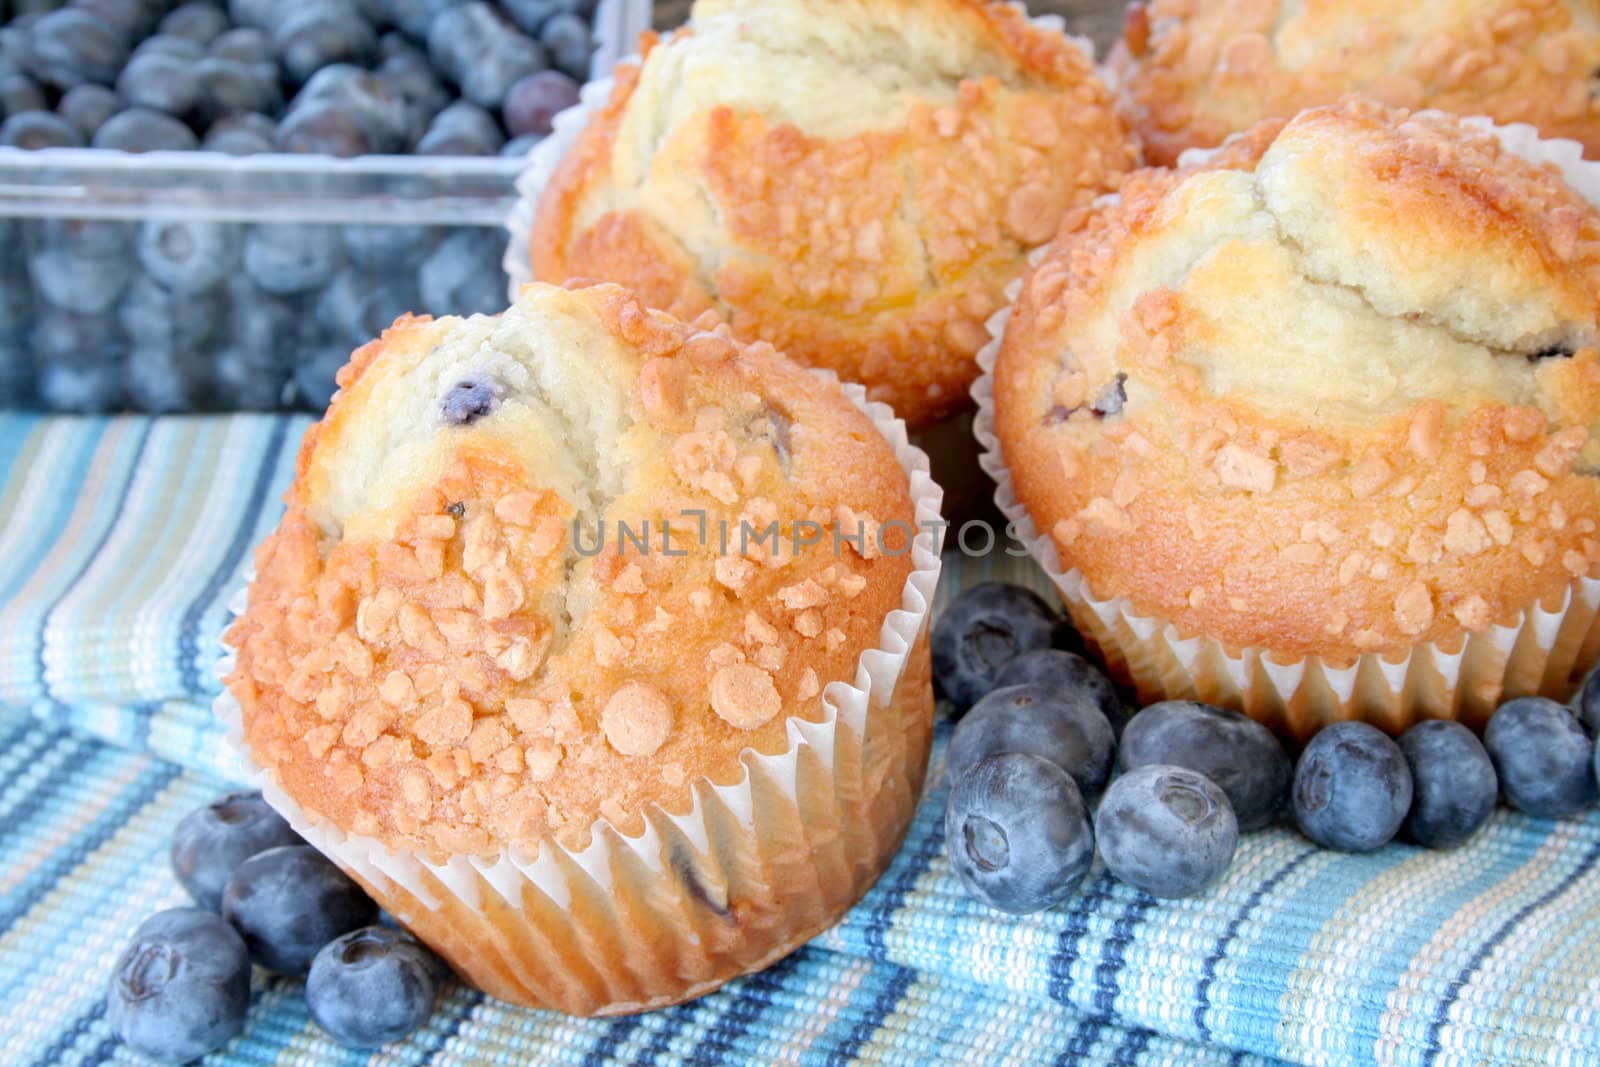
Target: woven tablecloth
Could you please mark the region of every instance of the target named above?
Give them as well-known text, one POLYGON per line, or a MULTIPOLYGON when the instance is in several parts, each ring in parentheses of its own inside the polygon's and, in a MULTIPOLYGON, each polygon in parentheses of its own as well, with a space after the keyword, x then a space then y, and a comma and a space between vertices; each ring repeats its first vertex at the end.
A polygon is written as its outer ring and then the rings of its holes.
MULTIPOLYGON (((1364 857, 1321 852, 1284 828, 1247 836, 1225 881, 1201 899, 1164 903, 1114 882, 1097 865, 1080 893, 1049 913, 1012 919, 973 903, 949 871, 939 830, 947 792, 939 763, 949 727, 940 723, 929 789, 904 848, 880 884, 836 927, 771 969, 682 1008, 614 1021, 583 1021, 511 1007, 454 985, 425 1031, 371 1057, 337 1048, 308 1021, 299 982, 259 977, 247 1033, 213 1057, 215 1063, 308 1063, 988 1062, 1259 1063, 1600 1063, 1600 817, 1547 822, 1501 811, 1468 847, 1439 855, 1398 845, 1364 857)), ((3 1062, 47 1065, 130 1060, 102 1019, 105 979, 120 947, 143 916, 183 900, 164 859, 173 825, 225 787, 230 767, 209 709, 218 636, 255 544, 276 522, 306 418, 281 416, 80 419, 0 414, 0 1051, 3 1062)), ((973 581, 1000 579, 1045 587, 1031 563, 999 553, 979 559, 950 554, 939 602, 973 581)))

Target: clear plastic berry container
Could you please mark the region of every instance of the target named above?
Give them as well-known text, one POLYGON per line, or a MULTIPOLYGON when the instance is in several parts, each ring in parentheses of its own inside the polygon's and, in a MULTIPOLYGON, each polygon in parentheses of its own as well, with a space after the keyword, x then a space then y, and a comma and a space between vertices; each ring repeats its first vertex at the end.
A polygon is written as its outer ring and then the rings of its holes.
MULTIPOLYGON (((403 312, 458 314, 498 310, 506 304, 505 229, 523 159, 488 156, 402 156, 230 155, 207 151, 127 153, 107 149, 0 149, 0 408, 34 408, 61 412, 283 410, 321 410, 333 388, 333 374, 351 352, 403 312)), ((607 73, 649 24, 650 4, 642 0, 603 0, 594 16, 593 73, 607 73)))

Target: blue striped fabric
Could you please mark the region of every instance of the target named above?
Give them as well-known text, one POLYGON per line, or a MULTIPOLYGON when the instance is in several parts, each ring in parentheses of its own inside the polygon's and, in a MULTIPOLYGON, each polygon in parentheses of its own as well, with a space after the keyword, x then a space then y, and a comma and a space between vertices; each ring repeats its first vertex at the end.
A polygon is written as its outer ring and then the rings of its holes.
MULTIPOLYGON (((297 983, 262 979, 247 1033, 214 1057, 219 1063, 776 1062, 1343 1063, 1600 1063, 1600 816, 1551 823, 1503 812, 1466 848, 1438 855, 1396 845, 1369 857, 1322 853, 1285 828, 1250 835, 1224 882, 1200 900, 1160 903, 1094 870, 1079 893, 1050 913, 1017 919, 977 906, 951 876, 942 845, 941 725, 931 786, 903 850, 883 879, 840 924, 782 963, 688 1006, 636 1018, 587 1022, 509 1007, 456 987, 415 1039, 369 1057, 330 1046, 308 1021, 297 983)), ((181 900, 163 860, 174 822, 224 787, 230 766, 206 702, 217 686, 209 671, 228 601, 249 565, 250 547, 275 521, 305 420, 264 416, 93 420, 0 416, 0 905, 0 1043, 6 1063, 95 1063, 128 1056, 110 1037, 100 1009, 104 978, 122 940, 145 914, 181 900)), ((1046 585, 1027 560, 949 556, 941 602, 964 584, 994 578, 1046 585)))
MULTIPOLYGON (((463 1064, 502 1062, 623 1063, 818 1062, 1040 1061, 1080 1048, 1087 1061, 1134 1064, 1206 1064, 1232 1062, 1232 1056, 1078 1012, 1065 1005, 997 997, 975 984, 818 946, 802 950, 767 971, 676 1010, 616 1020, 577 1020, 510 1007, 460 987, 452 988, 423 1032, 369 1062, 463 1064)), ((219 780, 13 712, 0 718, 0 881, 0 1043, 7 1063, 50 1066, 132 1059, 113 1039, 103 1017, 103 981, 120 944, 147 913, 185 901, 163 859, 175 821, 226 786, 219 780)), ((327 1042, 308 1020, 299 982, 259 976, 247 1032, 209 1062, 329 1064, 370 1061, 327 1042)))

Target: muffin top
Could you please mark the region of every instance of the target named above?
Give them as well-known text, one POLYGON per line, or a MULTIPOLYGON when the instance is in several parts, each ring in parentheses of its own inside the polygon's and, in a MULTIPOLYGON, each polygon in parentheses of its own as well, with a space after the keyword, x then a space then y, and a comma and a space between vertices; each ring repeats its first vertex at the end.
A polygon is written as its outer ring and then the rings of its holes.
POLYGON ((1107 60, 1119 77, 1123 100, 1151 163, 1171 165, 1185 148, 1212 146, 1266 117, 1289 117, 1301 109, 1334 103, 1346 92, 1357 92, 1394 107, 1435 107, 1462 115, 1487 115, 1502 123, 1527 122, 1546 135, 1583 142, 1588 156, 1600 155, 1600 99, 1591 92, 1593 75, 1600 63, 1600 28, 1593 0, 1453 0, 1424 4, 1385 3, 1380 0, 1154 0, 1130 6, 1123 36, 1107 60))
POLYGON ((1050 238, 1065 210, 1111 188, 1136 162, 1135 149, 1085 54, 1059 33, 1039 29, 1013 6, 981 0, 699 0, 691 24, 663 42, 646 39, 642 65, 619 68, 614 94, 558 168, 542 196, 530 243, 534 276, 553 283, 584 276, 629 284, 649 304, 688 318, 713 310, 742 337, 769 341, 804 364, 832 368, 919 426, 965 406, 986 317, 1003 303, 1003 287, 1022 273, 1026 252, 1050 238))
POLYGON ((1198 169, 1139 171, 1111 204, 1072 216, 1022 288, 994 368, 995 428, 1020 501, 1097 596, 1127 596, 1136 611, 1173 620, 1181 632, 1211 634, 1232 648, 1263 647, 1289 659, 1315 654, 1343 667, 1363 652, 1400 652, 1421 641, 1457 648, 1464 633, 1511 621, 1536 600, 1557 602, 1600 561, 1600 445, 1591 436, 1600 418, 1600 215, 1550 168, 1532 165, 1501 148, 1497 140, 1438 112, 1410 115, 1355 101, 1261 124, 1198 169))
POLYGON ((514 846, 531 851, 545 834, 582 848, 599 818, 634 834, 648 805, 687 810, 696 780, 738 781, 741 750, 783 751, 790 717, 819 721, 823 686, 855 677, 858 655, 877 644, 885 615, 901 605, 913 516, 907 476, 885 438, 835 383, 809 373, 764 344, 738 345, 716 324, 684 325, 609 285, 573 291, 535 284, 502 317, 405 318, 352 356, 326 418, 306 434, 281 526, 260 547, 247 610, 226 635, 239 656, 230 679, 252 755, 301 807, 343 829, 441 858, 514 846))

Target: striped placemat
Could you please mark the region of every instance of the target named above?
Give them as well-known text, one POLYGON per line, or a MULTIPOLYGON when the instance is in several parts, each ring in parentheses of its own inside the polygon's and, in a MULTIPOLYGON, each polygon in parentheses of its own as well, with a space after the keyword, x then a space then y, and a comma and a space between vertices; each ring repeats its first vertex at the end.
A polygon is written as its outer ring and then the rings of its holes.
MULTIPOLYGON (((214 1057, 217 1063, 444 1062, 1020 1062, 1211 1063, 1281 1059, 1311 1063, 1596 1063, 1600 1052, 1600 817, 1553 822, 1502 813, 1465 849, 1437 855, 1398 845, 1366 857, 1319 852, 1286 828, 1248 836, 1224 882, 1202 899, 1163 903, 1116 883, 1097 867, 1081 892, 1053 911, 1017 920, 971 902, 949 871, 939 831, 945 794, 937 766, 947 728, 941 727, 933 782, 905 847, 882 882, 841 923, 782 964, 686 1007, 630 1019, 590 1023, 509 1007, 457 987, 416 1039, 369 1057, 330 1046, 308 1022, 296 982, 262 984, 247 1034, 214 1057)), ((6 1063, 84 1063, 124 1057, 99 1014, 104 978, 121 943, 144 914, 182 899, 165 866, 166 843, 175 821, 221 788, 229 767, 205 703, 217 686, 209 671, 228 600, 250 563, 250 548, 275 522, 305 419, 273 416, 77 419, 0 415, 0 747, 0 1043, 6 1063)), ((967 583, 993 578, 1045 585, 1030 563, 998 553, 977 560, 950 553, 940 600, 967 583)))

